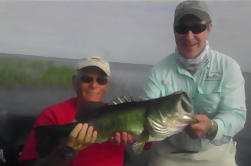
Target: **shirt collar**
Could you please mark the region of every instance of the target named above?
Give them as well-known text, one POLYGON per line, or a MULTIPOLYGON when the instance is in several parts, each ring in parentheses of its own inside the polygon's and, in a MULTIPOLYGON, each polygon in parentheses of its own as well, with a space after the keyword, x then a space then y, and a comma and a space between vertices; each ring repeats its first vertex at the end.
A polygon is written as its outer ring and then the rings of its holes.
MULTIPOLYGON (((187 59, 185 58, 181 55, 180 54, 176 46, 175 52, 176 60, 177 64, 178 64, 183 68, 191 73, 195 73, 197 70, 201 68, 207 64, 209 60, 208 61, 209 44, 207 40, 206 42, 206 46, 202 52, 201 51, 200 55, 193 59, 187 59)), ((180 68, 179 70, 181 71, 180 68)))

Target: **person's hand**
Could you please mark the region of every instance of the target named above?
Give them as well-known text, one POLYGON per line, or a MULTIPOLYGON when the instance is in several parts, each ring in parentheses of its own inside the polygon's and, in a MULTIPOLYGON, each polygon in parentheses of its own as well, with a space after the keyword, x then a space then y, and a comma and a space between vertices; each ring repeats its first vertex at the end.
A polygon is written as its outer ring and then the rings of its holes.
POLYGON ((198 123, 195 123, 187 126, 186 131, 190 136, 192 138, 198 138, 204 136, 208 131, 210 129, 211 121, 206 115, 195 115, 195 116, 198 121, 198 123))
POLYGON ((121 132, 116 132, 115 135, 110 138, 110 142, 117 144, 122 144, 120 143, 127 144, 133 144, 135 141, 133 137, 130 133, 126 132, 123 132, 119 133, 121 132))
POLYGON ((70 134, 67 143, 66 141, 66 146, 71 147, 73 150, 78 151, 79 151, 85 148, 89 145, 95 142, 97 137, 97 131, 93 130, 93 127, 88 125, 87 123, 81 124, 83 123, 78 123, 80 124, 77 124, 70 134))

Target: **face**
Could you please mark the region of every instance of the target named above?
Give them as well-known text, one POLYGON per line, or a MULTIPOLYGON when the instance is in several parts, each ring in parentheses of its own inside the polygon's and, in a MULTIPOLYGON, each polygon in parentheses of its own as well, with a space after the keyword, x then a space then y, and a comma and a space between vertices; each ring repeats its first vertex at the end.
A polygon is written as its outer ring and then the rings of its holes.
POLYGON ((86 71, 84 72, 83 72, 77 76, 73 76, 73 81, 72 79, 74 89, 75 89, 78 99, 83 102, 89 101, 94 102, 100 102, 107 90, 109 82, 107 81, 105 84, 104 80, 109 80, 106 78, 108 77, 104 75, 97 71, 86 71))
MULTIPOLYGON (((190 29, 187 33, 183 34, 182 34, 175 32, 175 37, 177 48, 178 49, 180 54, 185 58, 194 58, 200 54, 204 49, 206 45, 206 41, 211 31, 212 24, 209 24, 207 28, 202 32, 197 34, 194 34, 190 29)), ((206 24, 206 23, 205 19, 204 21, 195 22, 191 22, 187 21, 181 24, 192 26, 195 24, 206 24)))

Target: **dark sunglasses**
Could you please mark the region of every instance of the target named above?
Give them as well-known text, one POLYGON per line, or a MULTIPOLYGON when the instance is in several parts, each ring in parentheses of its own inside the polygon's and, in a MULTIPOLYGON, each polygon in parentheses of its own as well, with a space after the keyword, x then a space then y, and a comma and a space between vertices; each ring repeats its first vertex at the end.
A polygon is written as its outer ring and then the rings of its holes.
MULTIPOLYGON (((85 75, 84 75, 80 77, 80 80, 84 83, 89 83, 93 82, 95 78, 85 75)), ((105 77, 98 77, 97 79, 96 77, 96 82, 101 85, 104 85, 108 83, 108 79, 105 77)))
POLYGON ((183 24, 181 24, 176 26, 175 25, 174 29, 176 33, 181 34, 187 34, 188 31, 191 30, 193 34, 198 34, 204 31, 205 31, 208 26, 208 24, 194 24, 190 26, 183 24))

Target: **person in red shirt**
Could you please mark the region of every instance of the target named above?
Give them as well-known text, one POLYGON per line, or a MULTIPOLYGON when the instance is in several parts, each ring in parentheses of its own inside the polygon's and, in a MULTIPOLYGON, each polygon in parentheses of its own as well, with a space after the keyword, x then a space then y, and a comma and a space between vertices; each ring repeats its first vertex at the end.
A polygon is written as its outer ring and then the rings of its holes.
POLYGON ((124 144, 133 142, 134 141, 131 135, 126 132, 119 133, 118 132, 106 142, 99 144, 95 143, 96 138, 98 133, 92 127, 85 123, 86 124, 79 123, 71 132, 68 138, 64 143, 59 145, 51 152, 44 157, 39 155, 36 151, 37 141, 36 143, 34 127, 45 125, 62 125, 71 123, 75 120, 75 116, 78 109, 83 107, 86 102, 103 102, 101 101, 108 87, 111 74, 110 70, 109 63, 99 57, 89 57, 89 58, 79 61, 76 66, 76 71, 72 78, 72 84, 77 96, 60 103, 51 106, 43 110, 38 117, 19 157, 19 164, 27 166, 31 165, 40 166, 113 166, 122 166, 123 164, 125 147, 124 144))

